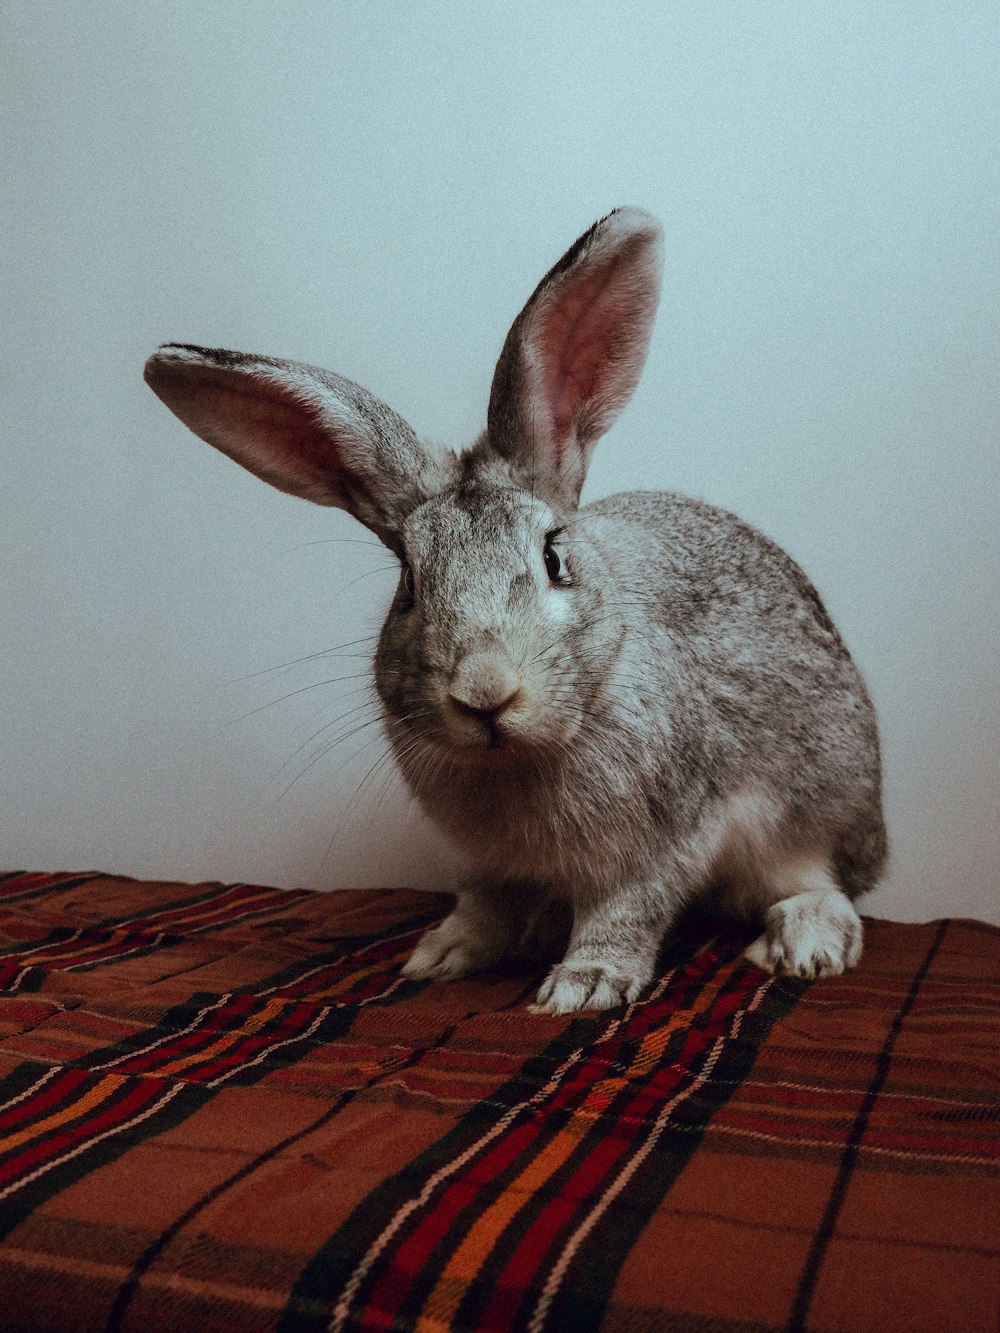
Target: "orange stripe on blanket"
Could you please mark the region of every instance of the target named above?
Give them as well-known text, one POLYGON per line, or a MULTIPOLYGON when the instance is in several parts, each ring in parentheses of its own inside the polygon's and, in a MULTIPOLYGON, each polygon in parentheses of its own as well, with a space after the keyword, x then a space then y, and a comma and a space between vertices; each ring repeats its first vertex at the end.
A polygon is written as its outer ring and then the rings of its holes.
MULTIPOLYGON (((223 925, 235 922, 252 912, 259 905, 273 900, 280 904, 286 896, 281 891, 262 887, 241 896, 234 896, 233 900, 222 904, 212 899, 196 901, 192 904, 163 910, 134 918, 126 923, 127 927, 144 933, 162 931, 169 934, 180 934, 211 923, 223 925)), ((243 886, 232 886, 233 892, 243 886)))
POLYGON ((73 941, 65 941, 51 945, 34 953, 23 956, 19 961, 21 967, 38 966, 48 962, 62 963, 70 959, 81 960, 92 954, 109 949, 130 936, 128 930, 117 928, 102 934, 98 940, 91 939, 75 947, 69 947, 73 941))
POLYGON ((371 977, 383 972, 391 972, 396 964, 404 960, 411 950, 403 949, 396 954, 380 959, 375 963, 360 968, 334 983, 321 984, 312 989, 305 989, 294 997, 298 1000, 316 998, 325 1000, 332 999, 349 992, 371 977))
POLYGON ((152 1071, 158 1079, 176 1074, 198 1064, 208 1063, 243 1039, 258 1032, 275 1018, 286 1008, 295 1002, 282 999, 271 999, 260 1012, 247 1018, 242 1025, 227 1032, 209 1047, 200 1049, 187 1056, 179 1058, 152 1071))
POLYGON ((98 938, 73 947, 72 940, 50 945, 20 959, 21 967, 38 966, 47 963, 77 967, 92 959, 105 963, 112 963, 137 951, 159 945, 163 936, 190 933, 216 925, 230 925, 262 909, 263 904, 283 896, 280 891, 263 889, 222 907, 210 902, 200 902, 182 915, 175 915, 174 911, 135 918, 124 925, 109 929, 96 926, 83 928, 98 931, 98 938), (128 944, 128 948, 119 952, 119 945, 128 944))
POLYGON ((712 1007, 720 990, 728 982, 740 959, 718 970, 714 978, 699 990, 696 1001, 688 1008, 674 1011, 663 1025, 646 1034, 624 1076, 598 1080, 565 1126, 527 1166, 473 1226, 445 1268, 425 1304, 415 1328, 415 1333, 445 1333, 450 1328, 466 1291, 510 1222, 561 1166, 592 1127, 595 1120, 627 1085, 648 1074, 659 1060, 673 1032, 688 1027, 696 1017, 712 1007))
POLYGON ((41 1137, 67 1123, 84 1115, 110 1097, 126 1082, 127 1076, 118 1074, 108 1074, 85 1095, 61 1111, 54 1113, 46 1118, 0 1140, 0 1152, 5 1152, 41 1137))

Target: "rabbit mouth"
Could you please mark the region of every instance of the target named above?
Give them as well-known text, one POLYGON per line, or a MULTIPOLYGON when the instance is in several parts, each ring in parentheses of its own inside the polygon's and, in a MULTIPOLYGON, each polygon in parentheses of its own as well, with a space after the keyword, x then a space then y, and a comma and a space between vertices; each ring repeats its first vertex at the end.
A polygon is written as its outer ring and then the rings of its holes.
POLYGON ((525 765, 535 765, 541 760, 564 751, 570 737, 512 719, 483 718, 479 719, 452 719, 422 737, 423 746, 432 751, 438 759, 443 759, 463 768, 514 768, 525 765))
POLYGON ((443 763, 460 769, 536 767, 539 762, 550 763, 564 753, 579 727, 556 710, 543 712, 525 706, 485 709, 455 707, 452 700, 413 716, 398 712, 390 722, 389 734, 399 762, 405 770, 443 763))
POLYGON ((441 738, 441 747, 449 756, 462 762, 474 764, 492 760, 506 762, 524 754, 528 748, 523 739, 501 724, 489 720, 477 725, 480 734, 470 734, 460 738, 450 735, 441 738))
POLYGON ((404 755, 415 757, 420 751, 432 761, 449 763, 465 768, 488 766, 507 767, 524 761, 541 747, 537 740, 529 739, 521 729, 497 720, 464 720, 458 725, 451 723, 421 730, 419 735, 411 731, 399 733, 393 739, 400 760, 404 755))

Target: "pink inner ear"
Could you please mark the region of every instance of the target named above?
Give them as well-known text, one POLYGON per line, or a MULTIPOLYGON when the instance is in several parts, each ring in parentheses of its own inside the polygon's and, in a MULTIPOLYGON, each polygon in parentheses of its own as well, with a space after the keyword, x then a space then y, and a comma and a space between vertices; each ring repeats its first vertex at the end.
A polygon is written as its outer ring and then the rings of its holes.
POLYGON ((319 424, 317 409, 298 400, 283 388, 252 377, 243 383, 230 379, 221 386, 215 385, 212 390, 216 400, 228 399, 230 419, 243 435, 246 453, 255 455, 260 462, 304 481, 331 476, 343 470, 343 463, 330 431, 319 424))
POLYGON ((542 367, 541 393, 551 418, 556 465, 561 466, 569 443, 583 411, 597 423, 606 407, 614 407, 618 401, 608 392, 614 384, 616 369, 614 349, 623 321, 629 318, 628 301, 622 299, 629 289, 617 276, 623 260, 618 255, 601 265, 591 267, 582 275, 569 279, 565 290, 555 295, 532 341, 542 367))
MULTIPOLYGON (((175 391, 168 400, 181 419, 205 439, 268 482, 284 490, 323 503, 343 503, 348 491, 361 490, 356 480, 347 478, 334 423, 321 420, 319 409, 287 387, 258 374, 235 374, 227 369, 214 367, 184 368, 174 375, 175 391)), ((161 386, 169 374, 169 370, 160 374, 161 386)))

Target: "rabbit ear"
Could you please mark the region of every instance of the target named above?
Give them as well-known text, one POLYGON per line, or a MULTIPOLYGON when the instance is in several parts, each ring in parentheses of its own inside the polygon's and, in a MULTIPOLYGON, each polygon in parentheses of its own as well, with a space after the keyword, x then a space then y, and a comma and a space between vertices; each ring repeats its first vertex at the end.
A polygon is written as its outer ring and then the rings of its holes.
POLYGON ((535 491, 562 504, 577 505, 593 447, 630 398, 643 368, 658 302, 662 259, 662 230, 656 218, 638 209, 625 208, 612 212, 583 235, 543 279, 510 330, 493 379, 488 420, 489 446, 516 466, 535 491))
POLYGON ((393 549, 398 548, 398 533, 406 514, 435 490, 440 463, 423 449, 409 425, 386 405, 346 378, 297 363, 187 345, 167 344, 146 362, 145 381, 175 414, 199 436, 266 481, 283 490, 318 503, 346 508, 393 549))

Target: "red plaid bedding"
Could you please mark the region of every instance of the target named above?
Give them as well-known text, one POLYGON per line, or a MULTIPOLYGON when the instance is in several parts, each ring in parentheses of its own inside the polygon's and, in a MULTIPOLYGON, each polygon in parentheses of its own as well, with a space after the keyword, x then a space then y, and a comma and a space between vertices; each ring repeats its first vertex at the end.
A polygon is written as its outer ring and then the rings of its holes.
POLYGON ((443 898, 388 890, 314 894, 256 887, 149 883, 91 875, 0 875, 0 1329, 21 1330, 283 1330, 701 1330, 995 1331, 1000 1313, 1000 930, 966 920, 919 926, 870 921, 864 961, 849 977, 812 984, 771 977, 740 959, 746 936, 685 934, 666 949, 658 982, 634 1005, 604 1014, 553 1018, 526 1010, 538 978, 502 974, 439 987, 401 980, 399 966, 421 931, 445 909, 443 898))

